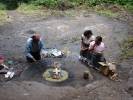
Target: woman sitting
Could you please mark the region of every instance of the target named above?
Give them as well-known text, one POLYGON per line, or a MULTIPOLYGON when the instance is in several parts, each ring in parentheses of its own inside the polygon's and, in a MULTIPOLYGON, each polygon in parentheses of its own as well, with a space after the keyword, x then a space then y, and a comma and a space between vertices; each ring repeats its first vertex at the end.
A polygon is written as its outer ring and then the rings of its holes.
POLYGON ((91 42, 95 40, 95 36, 93 36, 93 34, 91 30, 87 30, 82 34, 81 39, 81 45, 80 56, 90 59, 90 54, 88 50, 90 43, 91 42))

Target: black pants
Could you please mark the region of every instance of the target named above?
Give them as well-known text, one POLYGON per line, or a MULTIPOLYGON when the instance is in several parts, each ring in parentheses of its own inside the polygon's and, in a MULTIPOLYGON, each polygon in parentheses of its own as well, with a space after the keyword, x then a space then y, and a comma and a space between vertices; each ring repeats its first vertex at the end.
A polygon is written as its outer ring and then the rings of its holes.
MULTIPOLYGON (((34 52, 36 53, 31 52, 30 54, 35 58, 35 60, 40 60, 41 58, 40 52, 34 52)), ((26 57, 27 61, 30 62, 34 62, 34 61, 32 58, 28 57, 26 57)))
POLYGON ((91 58, 91 53, 87 50, 81 50, 80 53, 80 55, 88 59, 89 61, 91 58))
POLYGON ((100 66, 101 65, 97 62, 106 62, 105 58, 104 58, 103 54, 96 53, 92 53, 91 60, 92 65, 95 67, 99 68, 100 66))
POLYGON ((0 70, 1 70, 5 67, 3 65, 0 65, 0 70))

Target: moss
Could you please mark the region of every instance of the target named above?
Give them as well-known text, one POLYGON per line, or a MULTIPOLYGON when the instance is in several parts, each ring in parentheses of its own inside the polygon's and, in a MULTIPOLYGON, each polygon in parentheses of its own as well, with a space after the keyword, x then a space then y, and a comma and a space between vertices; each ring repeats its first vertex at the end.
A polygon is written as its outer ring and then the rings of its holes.
POLYGON ((128 4, 124 6, 125 9, 132 13, 133 13, 133 5, 128 4))
POLYGON ((118 13, 113 13, 112 11, 108 10, 99 10, 101 11, 96 11, 98 14, 110 17, 117 17, 118 15, 118 13))
POLYGON ((74 37, 71 39, 71 43, 73 43, 79 41, 81 39, 78 37, 74 37))
POLYGON ((6 6, 4 4, 0 3, 0 10, 6 10, 6 6))
POLYGON ((22 3, 24 4, 21 4, 17 10, 22 13, 31 15, 38 14, 36 13, 41 12, 39 11, 41 7, 42 6, 36 6, 32 4, 28 4, 22 3))
POLYGON ((123 40, 123 44, 121 44, 122 52, 121 56, 122 56, 123 59, 127 59, 133 57, 133 36, 130 37, 124 41, 123 40))
POLYGON ((115 18, 118 17, 120 9, 119 6, 115 5, 111 5, 106 7, 106 5, 99 5, 94 7, 93 7, 96 12, 101 15, 108 16, 106 17, 111 17, 115 18))
POLYGON ((0 10, 0 25, 1 25, 8 21, 8 17, 6 11, 4 10, 0 10))

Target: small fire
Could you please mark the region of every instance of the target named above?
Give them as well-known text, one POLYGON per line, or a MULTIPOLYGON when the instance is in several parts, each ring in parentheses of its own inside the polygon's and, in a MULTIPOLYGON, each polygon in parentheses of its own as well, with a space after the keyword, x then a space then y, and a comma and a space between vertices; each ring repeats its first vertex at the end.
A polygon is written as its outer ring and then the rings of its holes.
POLYGON ((54 79, 60 79, 61 77, 61 64, 58 62, 54 62, 53 71, 52 79, 53 78, 54 79))

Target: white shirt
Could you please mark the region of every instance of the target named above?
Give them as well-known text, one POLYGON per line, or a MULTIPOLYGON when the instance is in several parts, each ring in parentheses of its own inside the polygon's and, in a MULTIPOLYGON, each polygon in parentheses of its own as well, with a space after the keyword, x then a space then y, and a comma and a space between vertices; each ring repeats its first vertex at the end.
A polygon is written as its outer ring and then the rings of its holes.
POLYGON ((84 36, 84 34, 82 34, 82 38, 84 43, 87 44, 91 44, 89 43, 95 40, 95 36, 93 34, 89 39, 84 36))
POLYGON ((102 41, 101 43, 98 47, 96 44, 95 48, 94 46, 95 42, 96 41, 92 41, 90 44, 89 49, 93 49, 93 47, 94 47, 94 52, 98 53, 102 53, 104 51, 105 47, 104 43, 102 41))

